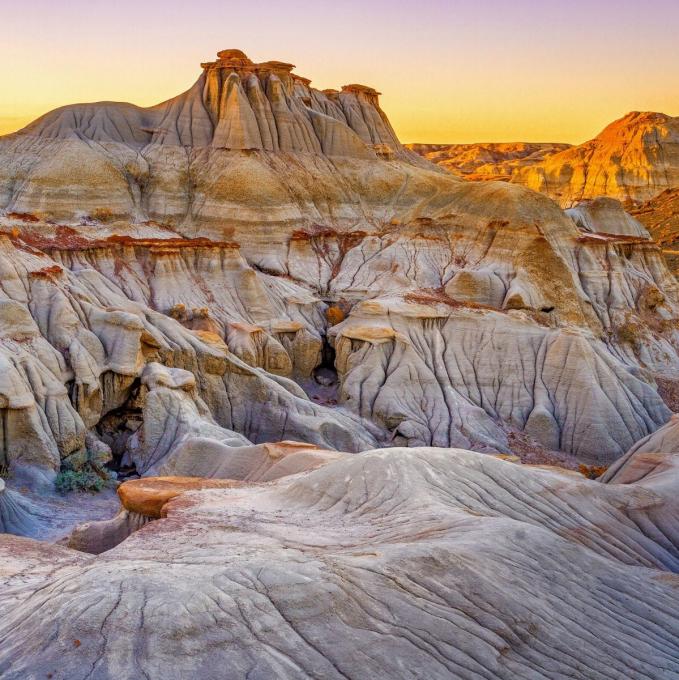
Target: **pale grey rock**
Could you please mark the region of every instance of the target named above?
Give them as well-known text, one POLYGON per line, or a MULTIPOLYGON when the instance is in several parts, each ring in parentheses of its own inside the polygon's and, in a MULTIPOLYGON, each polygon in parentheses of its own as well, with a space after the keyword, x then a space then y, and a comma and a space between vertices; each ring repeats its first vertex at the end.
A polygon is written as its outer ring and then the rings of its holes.
MULTIPOLYGON (((186 370, 168 368, 152 362, 144 370, 141 381, 149 390, 144 398, 143 425, 128 441, 127 454, 141 476, 191 476, 256 481, 274 479, 279 475, 290 474, 295 467, 290 462, 294 458, 298 465, 317 458, 321 463, 338 455, 318 448, 314 443, 329 448, 331 442, 342 438, 351 445, 350 449, 367 448, 374 440, 368 431, 362 429, 359 420, 336 412, 333 419, 321 419, 319 411, 306 414, 309 429, 298 428, 297 433, 305 436, 306 443, 285 442, 288 433, 293 432, 295 419, 305 417, 286 409, 287 429, 271 439, 282 443, 253 445, 245 436, 219 426, 214 420, 206 404, 197 393, 194 375, 186 370), (283 466, 278 463, 284 456, 286 461, 283 466)), ((262 411, 255 420, 258 430, 267 427, 267 415, 262 411)), ((254 398, 244 403, 245 408, 253 408, 254 398)), ((257 441, 268 441, 260 436, 257 441)))
POLYGON ((413 446, 464 446, 505 452, 509 444, 497 423, 506 422, 531 434, 548 448, 571 451, 582 458, 608 462, 623 454, 634 442, 660 426, 669 418, 670 412, 649 384, 638 378, 601 343, 585 333, 546 327, 519 313, 505 314, 483 310, 446 310, 443 304, 434 307, 387 298, 357 305, 348 319, 331 330, 337 355, 337 364, 342 384, 342 402, 363 416, 377 419, 413 446))
POLYGON ((679 535, 658 518, 678 516, 676 494, 662 494, 637 485, 603 485, 574 474, 527 468, 462 450, 390 449, 351 456, 304 475, 285 478, 269 486, 191 492, 168 504, 168 518, 148 524, 110 551, 94 557, 18 539, 0 537, 0 671, 7 680, 41 678, 55 669, 70 678, 126 678, 244 677, 406 678, 415 675, 442 678, 577 678, 581 680, 679 678, 679 623, 675 609, 679 535))
POLYGON ((598 197, 588 201, 584 201, 565 211, 574 221, 578 227, 584 231, 599 234, 605 234, 626 236, 650 240, 650 235, 646 228, 637 220, 623 209, 622 203, 612 198, 598 197))
MULTIPOLYGON (((91 268, 66 269, 47 256, 4 237, 0 238, 0 266, 3 276, 0 310, 0 406, 2 410, 0 454, 11 470, 35 488, 49 484, 66 460, 68 468, 88 460, 88 440, 92 461, 100 467, 110 454, 95 441, 92 430, 106 414, 125 405, 146 365, 157 360, 185 369, 217 422, 241 434, 232 436, 256 442, 294 439, 342 450, 360 450, 376 446, 380 428, 367 428, 354 416, 310 402, 302 390, 292 381, 273 377, 240 361, 212 331, 192 330, 145 305, 142 286, 133 291, 130 278, 127 289, 129 296, 113 281, 91 268)), ((305 333, 304 323, 285 318, 281 291, 272 296, 278 306, 269 309, 273 318, 267 338, 284 337, 279 351, 305 371, 310 371, 321 340, 305 333)), ((266 318, 266 305, 250 313, 266 318)), ((320 314, 310 302, 309 319, 320 314)), ((185 279, 172 284, 188 289, 185 279)), ((308 293, 302 307, 312 298, 308 293)))

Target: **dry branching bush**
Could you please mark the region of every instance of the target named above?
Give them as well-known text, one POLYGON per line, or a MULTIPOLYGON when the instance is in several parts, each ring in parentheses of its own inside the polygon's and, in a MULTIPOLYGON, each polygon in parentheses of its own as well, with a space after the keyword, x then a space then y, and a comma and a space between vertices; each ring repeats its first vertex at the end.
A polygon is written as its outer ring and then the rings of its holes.
POLYGON ((580 464, 578 467, 580 473, 587 478, 592 480, 596 479, 605 473, 609 466, 601 466, 580 464))

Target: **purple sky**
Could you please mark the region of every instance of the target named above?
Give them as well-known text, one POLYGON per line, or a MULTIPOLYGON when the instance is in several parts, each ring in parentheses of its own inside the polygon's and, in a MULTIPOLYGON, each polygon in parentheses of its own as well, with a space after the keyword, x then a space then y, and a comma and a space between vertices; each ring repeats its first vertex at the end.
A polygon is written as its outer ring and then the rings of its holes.
POLYGON ((336 87, 349 82, 368 83, 383 92, 382 103, 403 141, 440 142, 539 140, 580 142, 596 134, 604 125, 631 110, 658 110, 679 116, 679 0, 573 0, 567 3, 550 0, 350 0, 215 2, 72 0, 64 2, 2 0, 3 39, 0 43, 0 133, 14 129, 56 106, 79 101, 124 100, 148 106, 187 89, 199 74, 199 63, 212 58, 218 49, 238 47, 255 60, 277 59, 291 62, 318 87, 336 87))

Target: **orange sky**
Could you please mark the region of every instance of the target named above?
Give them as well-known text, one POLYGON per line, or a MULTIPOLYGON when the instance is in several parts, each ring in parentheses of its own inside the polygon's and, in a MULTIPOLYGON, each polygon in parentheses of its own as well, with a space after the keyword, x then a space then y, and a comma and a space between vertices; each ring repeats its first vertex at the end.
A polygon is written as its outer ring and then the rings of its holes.
POLYGON ((60 3, 37 0, 31 3, 7 2, 3 14, 3 39, 0 44, 0 134, 13 131, 56 106, 85 101, 122 100, 151 106, 188 88, 200 73, 199 62, 211 59, 219 48, 239 47, 254 60, 279 59, 297 64, 297 72, 311 78, 315 87, 336 87, 349 82, 368 83, 383 92, 381 102, 402 141, 445 142, 500 141, 584 141, 630 110, 655 110, 679 116, 679 3, 674 0, 572 0, 568 2, 549 0, 418 0, 344 0, 289 0, 285 3, 257 0, 244 3, 210 0, 192 6, 178 0, 144 2, 81 0, 60 3))

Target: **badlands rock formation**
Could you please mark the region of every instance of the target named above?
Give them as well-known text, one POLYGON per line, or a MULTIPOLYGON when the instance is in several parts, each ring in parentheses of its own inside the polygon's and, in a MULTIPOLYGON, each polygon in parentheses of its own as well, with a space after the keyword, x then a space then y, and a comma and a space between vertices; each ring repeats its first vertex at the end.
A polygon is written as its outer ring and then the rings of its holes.
POLYGON ((601 484, 572 473, 527 468, 466 450, 386 449, 347 457, 300 476, 287 477, 268 485, 188 492, 163 507, 167 518, 149 522, 112 550, 97 556, 17 538, 0 542, 0 672, 6 680, 52 677, 83 678, 334 678, 574 678, 590 680, 679 678, 679 620, 675 607, 679 558, 676 493, 635 483, 601 484))
POLYGON ((547 157, 569 148, 570 144, 556 143, 529 143, 520 142, 514 143, 437 144, 408 144, 404 146, 450 172, 465 179, 474 180, 510 180, 512 175, 517 169, 539 163, 547 157))
MULTIPOLYGON (((183 95, 148 109, 110 102, 64 107, 0 141, 0 413, 0 678, 18 679, 303 678, 679 678, 677 483, 672 412, 679 374, 679 289, 646 229, 614 200, 590 200, 566 213, 549 198, 512 182, 463 182, 399 144, 372 88, 356 84, 320 92, 283 62, 254 63, 239 50, 224 50, 183 95), (59 471, 131 479, 119 486, 120 512, 90 514, 59 546, 25 538, 47 536, 48 517, 69 502, 88 506, 85 495, 54 501, 53 483, 59 471), (542 462, 613 464, 600 482, 558 467, 519 465, 521 457, 542 462)), ((546 149, 491 149, 515 157, 502 163, 534 163, 546 149)))
POLYGON ((664 190, 679 187, 679 119, 661 113, 645 112, 632 112, 607 126, 596 138, 582 144, 549 156, 541 163, 517 169, 511 180, 548 194, 566 208, 582 200, 604 195, 624 201, 638 202, 648 200, 664 190))
POLYGON ((197 431, 205 431, 212 452, 289 440, 330 449, 358 451, 384 444, 454 446, 508 453, 515 433, 525 433, 543 450, 608 464, 668 420, 670 411, 657 393, 656 376, 672 380, 678 377, 677 285, 645 231, 620 209, 593 204, 570 217, 547 198, 514 184, 461 182, 399 144, 372 88, 356 85, 321 93, 282 62, 254 63, 239 51, 227 50, 205 65, 196 85, 182 95, 150 109, 109 103, 69 106, 48 114, 21 132, 0 139, 0 174, 2 297, 0 302, 3 372, 3 464, 35 486, 49 483, 60 468, 111 465, 144 474, 188 474, 197 431), (194 374, 151 387, 147 379, 151 362, 194 374))
POLYGON ((180 226, 185 234, 217 235, 227 241, 236 226, 248 224, 265 238, 275 224, 295 228, 316 223, 338 222, 347 224, 417 208, 450 181, 434 172, 416 172, 420 157, 402 148, 378 103, 377 91, 357 84, 322 92, 309 87, 309 81, 291 73, 293 65, 275 61, 255 64, 237 50, 224 50, 216 61, 203 64, 203 74, 186 93, 147 110, 128 104, 105 103, 70 106, 51 112, 20 132, 0 140, 0 206, 16 212, 40 213, 60 220, 84 215, 118 216, 137 220, 149 218, 180 226), (372 172, 378 159, 390 159, 377 173, 372 172))
POLYGON ((203 404, 210 404, 210 413, 222 426, 238 431, 237 441, 275 441, 294 438, 326 447, 354 450, 374 446, 376 439, 355 416, 314 404, 293 381, 249 366, 228 350, 222 338, 210 332, 189 330, 179 322, 136 301, 98 271, 88 267, 70 271, 25 243, 3 236, 0 246, 3 298, 0 302, 3 428, 1 458, 4 468, 33 485, 50 482, 60 467, 78 469, 88 462, 99 465, 107 461, 105 443, 123 454, 128 436, 134 432, 149 386, 140 381, 146 365, 155 361, 189 371, 203 404))

